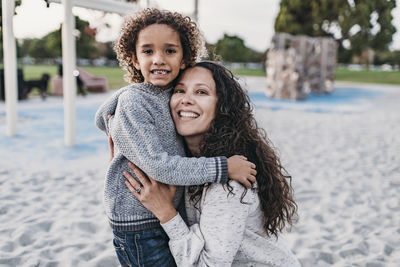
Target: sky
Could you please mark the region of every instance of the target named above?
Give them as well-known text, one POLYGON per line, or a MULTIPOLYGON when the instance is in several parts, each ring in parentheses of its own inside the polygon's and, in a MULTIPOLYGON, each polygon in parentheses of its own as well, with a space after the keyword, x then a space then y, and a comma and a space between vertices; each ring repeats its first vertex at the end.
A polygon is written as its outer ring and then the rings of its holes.
MULTIPOLYGON (((199 18, 198 24, 207 42, 214 43, 223 37, 224 33, 238 36, 244 40, 246 45, 258 51, 263 52, 269 47, 270 41, 274 33, 274 21, 279 11, 279 4, 280 0, 248 0, 244 1, 220 0, 198 0, 199 6, 198 10, 199 18)), ((54 30, 59 28, 63 14, 61 4, 52 3, 48 9, 44 0, 22 0, 22 5, 17 8, 17 14, 14 18, 14 31, 16 38, 20 39, 24 38, 41 37, 54 30)), ((113 14, 105 14, 102 12, 80 8, 74 8, 73 12, 81 18, 90 22, 93 27, 108 25, 110 27, 101 27, 104 29, 99 31, 97 37, 98 41, 112 41, 117 38, 122 19, 119 15, 113 14)), ((139 5, 145 7, 149 1, 151 6, 180 12, 187 15, 192 14, 194 9, 194 0, 139 0, 139 5)), ((400 49, 400 0, 397 0, 397 7, 392 13, 394 18, 393 22, 397 30, 390 48, 393 49, 400 49)))

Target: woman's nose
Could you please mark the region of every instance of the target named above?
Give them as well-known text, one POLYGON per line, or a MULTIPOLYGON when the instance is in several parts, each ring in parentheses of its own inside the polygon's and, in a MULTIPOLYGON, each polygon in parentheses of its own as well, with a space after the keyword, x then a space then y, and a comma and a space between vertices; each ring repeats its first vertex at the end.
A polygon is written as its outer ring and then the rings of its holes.
POLYGON ((181 103, 184 104, 193 104, 193 100, 190 94, 189 93, 185 93, 182 98, 182 99, 181 103))

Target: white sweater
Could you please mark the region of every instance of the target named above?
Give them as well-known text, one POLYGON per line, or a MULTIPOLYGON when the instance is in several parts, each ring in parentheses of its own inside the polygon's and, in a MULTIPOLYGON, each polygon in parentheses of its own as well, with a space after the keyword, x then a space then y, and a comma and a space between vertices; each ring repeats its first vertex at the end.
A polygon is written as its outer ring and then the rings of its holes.
POLYGON ((220 267, 227 266, 268 266, 297 267, 301 265, 282 238, 268 237, 265 233, 262 226, 262 216, 259 204, 259 200, 256 190, 248 190, 242 202, 240 201, 244 188, 238 183, 232 180, 230 184, 233 188, 234 195, 228 194, 228 190, 220 184, 212 184, 208 189, 204 189, 200 202, 200 210, 196 209, 189 200, 189 195, 186 188, 185 197, 186 208, 190 229, 185 223, 179 214, 162 226, 170 238, 169 246, 178 266, 216 266, 220 267))

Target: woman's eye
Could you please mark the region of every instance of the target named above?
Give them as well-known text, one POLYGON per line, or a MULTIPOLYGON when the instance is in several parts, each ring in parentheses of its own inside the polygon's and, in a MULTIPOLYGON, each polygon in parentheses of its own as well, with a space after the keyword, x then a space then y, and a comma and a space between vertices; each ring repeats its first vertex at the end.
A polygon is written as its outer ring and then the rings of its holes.
POLYGON ((184 90, 182 89, 175 89, 174 92, 174 94, 179 93, 184 93, 184 90))
POLYGON ((198 90, 197 93, 203 95, 204 94, 208 94, 206 90, 198 90))

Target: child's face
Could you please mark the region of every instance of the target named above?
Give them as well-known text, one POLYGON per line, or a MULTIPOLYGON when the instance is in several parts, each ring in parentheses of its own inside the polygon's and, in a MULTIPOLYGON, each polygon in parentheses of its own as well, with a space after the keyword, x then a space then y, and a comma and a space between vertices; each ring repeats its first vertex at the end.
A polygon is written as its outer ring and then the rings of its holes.
POLYGON ((136 57, 132 55, 135 68, 141 71, 144 78, 144 82, 150 83, 163 89, 167 89, 170 88, 172 81, 179 75, 179 70, 184 68, 185 66, 183 62, 183 51, 179 35, 176 31, 167 25, 163 24, 153 24, 146 27, 139 32, 138 39, 136 43, 136 57))

